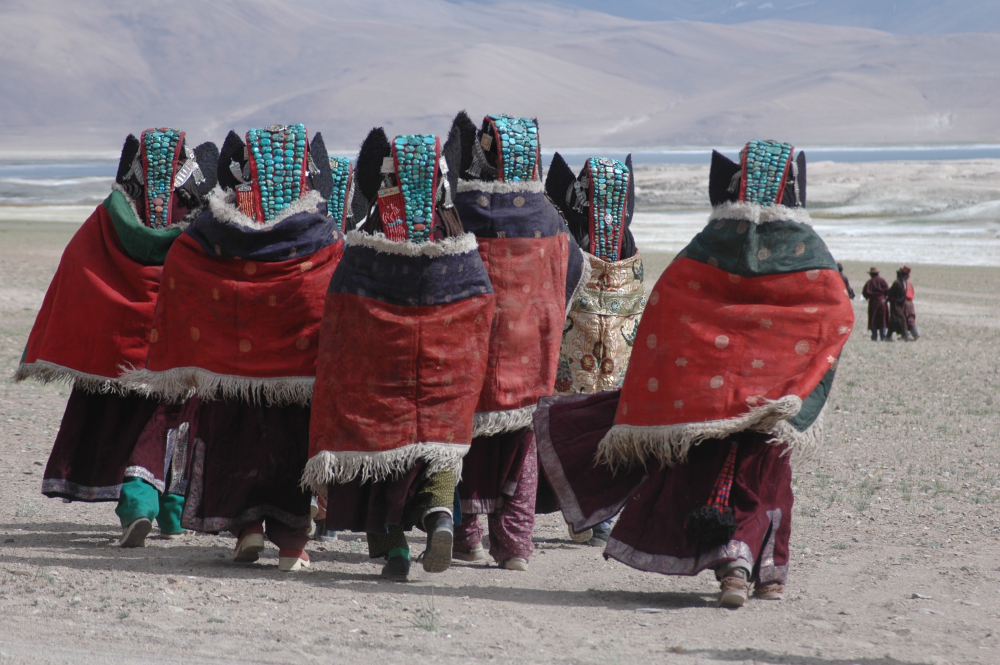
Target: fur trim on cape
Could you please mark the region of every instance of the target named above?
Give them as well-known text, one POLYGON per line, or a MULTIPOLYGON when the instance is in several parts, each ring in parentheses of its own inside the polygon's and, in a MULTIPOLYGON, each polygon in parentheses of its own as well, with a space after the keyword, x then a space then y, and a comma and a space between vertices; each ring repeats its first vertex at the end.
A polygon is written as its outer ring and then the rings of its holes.
POLYGON ((797 430, 785 420, 778 421, 771 430, 772 438, 767 441, 771 445, 784 445, 788 447, 784 454, 791 454, 791 463, 796 466, 813 462, 816 458, 825 436, 824 427, 824 416, 826 408, 825 404, 814 422, 804 431, 797 430))
POLYGON ((196 367, 180 367, 162 371, 153 371, 145 369, 127 371, 122 377, 122 382, 130 389, 145 395, 172 402, 182 402, 196 392, 203 400, 224 399, 239 399, 252 404, 264 404, 268 406, 296 404, 310 405, 315 377, 294 377, 258 378, 218 374, 196 367))
POLYGON ((124 394, 129 390, 120 379, 115 379, 82 372, 42 360, 37 360, 33 363, 21 363, 12 378, 12 382, 19 382, 31 378, 43 384, 52 382, 63 383, 90 393, 115 393, 124 394))
POLYGON ((429 464, 425 475, 429 476, 444 470, 454 470, 457 479, 461 477, 462 461, 471 445, 428 442, 411 444, 392 450, 374 453, 362 452, 344 452, 322 451, 309 460, 303 472, 301 483, 302 488, 326 497, 328 485, 332 483, 342 484, 358 479, 362 482, 379 482, 400 476, 421 461, 429 464))
POLYGON ((593 275, 593 267, 590 260, 591 255, 580 249, 583 261, 580 279, 567 300, 566 304, 565 315, 568 318, 570 314, 572 307, 589 283, 593 275))
POLYGON ((457 185, 457 191, 462 192, 479 191, 491 194, 526 193, 540 193, 544 192, 544 184, 541 180, 523 181, 484 181, 460 179, 457 185))
POLYGON ((408 241, 394 241, 387 238, 383 233, 369 234, 362 231, 351 231, 346 234, 345 247, 358 246, 371 248, 380 253, 400 255, 414 257, 419 256, 436 257, 448 255, 459 255, 479 250, 475 235, 471 233, 463 233, 462 235, 446 238, 440 241, 415 243, 408 241))
POLYGON ((595 461, 606 465, 614 471, 634 465, 644 465, 651 459, 655 459, 665 466, 672 466, 685 460, 691 447, 709 439, 721 439, 738 432, 750 429, 775 434, 772 444, 786 444, 791 452, 799 445, 809 445, 815 436, 793 436, 794 428, 784 422, 785 428, 779 430, 776 426, 784 421, 797 415, 803 403, 799 396, 789 395, 776 400, 767 400, 763 405, 752 407, 746 414, 730 419, 662 426, 615 425, 599 443, 595 461))
POLYGON ((534 404, 517 409, 502 411, 483 412, 474 414, 472 437, 490 436, 506 432, 512 432, 532 426, 532 417, 538 405, 534 404))
POLYGON ((805 208, 797 207, 793 208, 781 205, 765 206, 756 203, 740 202, 726 202, 713 208, 709 218, 709 222, 717 220, 743 220, 758 224, 777 221, 790 221, 802 224, 811 225, 811 218, 805 208))
POLYGON ((217 188, 208 194, 208 205, 214 217, 220 221, 238 227, 244 227, 256 230, 272 227, 290 216, 303 212, 315 212, 320 204, 324 202, 322 195, 315 190, 311 190, 284 209, 273 219, 262 224, 243 214, 236 205, 236 191, 224 191, 217 188))
MULTIPOLYGON (((182 219, 169 225, 160 230, 178 228, 185 229, 189 223, 205 210, 205 206, 199 206, 189 211, 187 215, 182 219)), ((137 221, 141 220, 134 201, 119 183, 115 182, 112 185, 112 190, 117 190, 122 194, 129 205, 134 216, 137 221)))

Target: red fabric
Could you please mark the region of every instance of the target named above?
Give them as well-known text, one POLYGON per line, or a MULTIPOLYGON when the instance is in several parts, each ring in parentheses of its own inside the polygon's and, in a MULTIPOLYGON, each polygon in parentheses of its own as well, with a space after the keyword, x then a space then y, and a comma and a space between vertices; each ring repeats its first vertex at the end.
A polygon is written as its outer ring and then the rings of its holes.
POLYGON ((762 403, 758 398, 777 399, 790 394, 805 399, 835 363, 853 327, 853 311, 838 271, 829 269, 744 278, 690 259, 675 259, 654 287, 641 321, 616 416, 616 425, 663 426, 734 418, 746 414, 750 408, 762 403))
POLYGON ((149 338, 151 342, 147 370, 162 371, 182 367, 196 367, 219 374, 253 378, 314 377, 323 299, 332 275, 343 253, 343 240, 311 254, 282 262, 257 262, 208 256, 190 236, 183 234, 173 245, 166 258, 163 275, 164 288, 158 304, 149 338))
POLYGON ((538 399, 553 393, 566 311, 565 285, 569 251, 567 234, 559 234, 548 238, 478 238, 479 253, 486 267, 496 298, 496 305, 489 344, 489 364, 476 412, 506 411, 537 404, 538 399))
POLYGON ((379 453, 416 443, 451 443, 467 445, 471 442, 473 413, 487 363, 482 350, 486 348, 493 311, 493 295, 477 296, 446 305, 412 307, 396 305, 365 297, 341 293, 329 293, 326 299, 310 435, 310 459, 322 451, 379 453))
POLYGON ((84 373, 110 378, 120 377, 120 365, 142 367, 146 361, 148 332, 152 321, 162 270, 161 266, 146 266, 133 261, 128 255, 118 237, 108 210, 99 205, 67 245, 29 336, 24 363, 32 363, 41 360, 84 373))

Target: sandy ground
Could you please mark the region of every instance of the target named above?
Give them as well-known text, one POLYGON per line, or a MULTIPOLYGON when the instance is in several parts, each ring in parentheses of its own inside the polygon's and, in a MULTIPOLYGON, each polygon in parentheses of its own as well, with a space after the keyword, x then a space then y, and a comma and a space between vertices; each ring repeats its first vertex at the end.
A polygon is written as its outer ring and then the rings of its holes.
MULTIPOLYGON (((898 665, 922 663, 995 663, 1000 661, 1000 395, 1000 269, 914 265, 920 342, 875 345, 864 331, 863 300, 854 305, 859 322, 844 354, 827 414, 827 446, 817 463, 796 470, 791 572, 785 601, 752 601, 738 612, 715 608, 716 584, 710 573, 689 579, 642 573, 601 558, 599 550, 567 541, 559 516, 541 517, 536 528, 537 550, 528 573, 501 571, 493 566, 457 563, 447 572, 405 584, 382 582, 358 535, 312 549, 313 569, 299 574, 279 574, 273 548, 257 564, 236 566, 229 561, 233 539, 195 535, 177 543, 152 540, 146 550, 120 550, 113 545, 120 531, 112 504, 65 504, 39 495, 42 471, 69 391, 63 386, 0 383, 0 581, 0 663, 328 663, 332 662, 705 663, 799 663, 807 665, 898 665)), ((0 223, 0 374, 12 374, 46 287, 74 225, 31 226, 0 223)), ((671 257, 650 254, 646 273, 654 278, 671 257)), ((867 266, 851 263, 846 267, 858 292, 867 266)), ((421 538, 413 538, 414 555, 422 550, 421 538)))

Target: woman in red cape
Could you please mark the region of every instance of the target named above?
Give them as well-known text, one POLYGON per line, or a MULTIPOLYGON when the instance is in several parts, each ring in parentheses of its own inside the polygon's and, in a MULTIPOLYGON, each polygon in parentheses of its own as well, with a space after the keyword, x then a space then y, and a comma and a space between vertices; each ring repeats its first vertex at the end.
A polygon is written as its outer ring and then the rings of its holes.
POLYGON ((494 296, 473 235, 464 233, 452 201, 455 177, 451 170, 459 140, 453 134, 443 147, 434 135, 399 135, 390 143, 381 127, 368 135, 357 160, 356 181, 365 222, 360 229, 349 233, 344 258, 333 277, 326 298, 310 439, 310 459, 302 481, 316 493, 327 495, 326 527, 334 530, 366 531, 370 558, 386 558, 381 576, 394 581, 407 581, 411 565, 406 532, 416 525, 428 533, 422 564, 426 572, 442 572, 451 565, 455 521, 461 521, 454 490, 472 437, 473 412, 483 384, 494 296))
POLYGON ((473 233, 496 296, 485 381, 476 409, 473 439, 458 488, 464 518, 456 531, 456 558, 473 562, 487 557, 481 544, 484 532, 478 515, 488 514, 490 554, 501 568, 525 571, 534 548, 532 540, 538 479, 537 456, 530 418, 539 398, 551 394, 556 380, 560 341, 569 303, 586 278, 584 272, 589 269, 561 214, 544 193, 537 120, 503 115, 485 116, 480 130, 463 111, 453 122, 453 132, 460 133, 462 148, 455 202, 465 230, 473 233))
POLYGON ((309 142, 304 125, 276 125, 248 131, 245 142, 231 131, 222 148, 218 174, 223 191, 210 196, 208 209, 189 225, 167 254, 145 368, 127 376, 136 386, 163 399, 178 400, 195 393, 201 401, 190 451, 190 474, 182 523, 187 528, 210 533, 229 531, 237 536, 233 560, 245 563, 256 561, 264 548, 265 535, 279 547, 279 570, 289 572, 309 565, 305 548, 311 528, 310 496, 298 486, 308 455, 310 405, 315 374, 323 295, 343 252, 343 236, 326 210, 332 182, 328 157, 319 134, 309 142))
POLYGON ((793 146, 767 141, 751 141, 736 164, 715 152, 709 192, 714 207, 708 224, 675 259, 651 290, 621 391, 544 399, 535 416, 540 457, 568 522, 579 531, 622 511, 603 554, 639 569, 673 575, 693 575, 712 568, 721 582, 720 604, 739 608, 747 599, 752 583, 757 598, 780 598, 787 577, 792 507, 790 458, 801 459, 820 442, 823 407, 832 384, 838 358, 853 326, 853 310, 832 256, 811 227, 805 209, 805 159, 793 160, 793 146))
POLYGON ((124 368, 144 365, 165 255, 184 228, 204 207, 206 194, 215 186, 218 149, 210 142, 191 149, 182 130, 154 128, 126 139, 112 192, 81 227, 66 248, 30 335, 15 380, 66 381, 74 386, 43 477, 42 493, 69 501, 116 501, 123 532, 119 544, 124 547, 142 547, 156 520, 163 538, 183 535, 180 519, 186 480, 186 449, 194 404, 182 405, 165 404, 127 388, 121 377, 124 368))

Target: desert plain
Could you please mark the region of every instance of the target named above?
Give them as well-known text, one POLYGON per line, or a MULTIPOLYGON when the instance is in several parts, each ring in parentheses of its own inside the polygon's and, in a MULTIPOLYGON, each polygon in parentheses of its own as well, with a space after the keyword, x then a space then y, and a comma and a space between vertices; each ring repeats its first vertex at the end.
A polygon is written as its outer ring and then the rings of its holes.
MULTIPOLYGON (((854 287, 856 324, 841 360, 826 414, 826 443, 816 460, 795 467, 791 567, 783 601, 752 600, 737 612, 716 607, 717 585, 711 572, 689 579, 642 573, 601 557, 601 550, 569 541, 560 515, 540 516, 535 531, 536 551, 527 574, 460 562, 441 575, 416 574, 408 584, 380 580, 381 562, 368 560, 363 534, 342 534, 337 542, 311 545, 312 568, 288 575, 277 571, 277 551, 270 548, 256 565, 231 563, 232 537, 193 534, 179 541, 149 540, 147 549, 116 548, 120 529, 111 504, 67 504, 40 496, 41 477, 70 390, 64 384, 0 384, 0 663, 484 663, 649 663, 706 664, 898 665, 1000 663, 1000 267, 947 265, 930 261, 912 262, 920 341, 873 344, 865 328, 865 303, 859 295, 871 260, 843 262, 854 287)), ((77 224, 16 221, 0 220, 0 376, 12 376, 47 285, 77 224)), ((830 206, 866 205, 864 182, 884 194, 885 184, 869 177, 878 167, 819 167, 815 169, 819 203, 827 187, 830 206)), ((973 207, 999 198, 995 162, 975 185, 951 184, 955 200, 973 207)), ((678 167, 662 187, 688 179, 692 200, 679 208, 704 206, 705 172, 678 167)), ((679 248, 645 251, 637 227, 649 287, 679 248)), ((640 209, 657 211, 655 176, 648 174, 640 209)), ((940 172, 926 176, 923 187, 947 187, 940 172)), ((415 531, 410 541, 415 555, 423 549, 423 536, 415 531)), ((895 264, 886 260, 882 273, 891 278, 895 264)))

